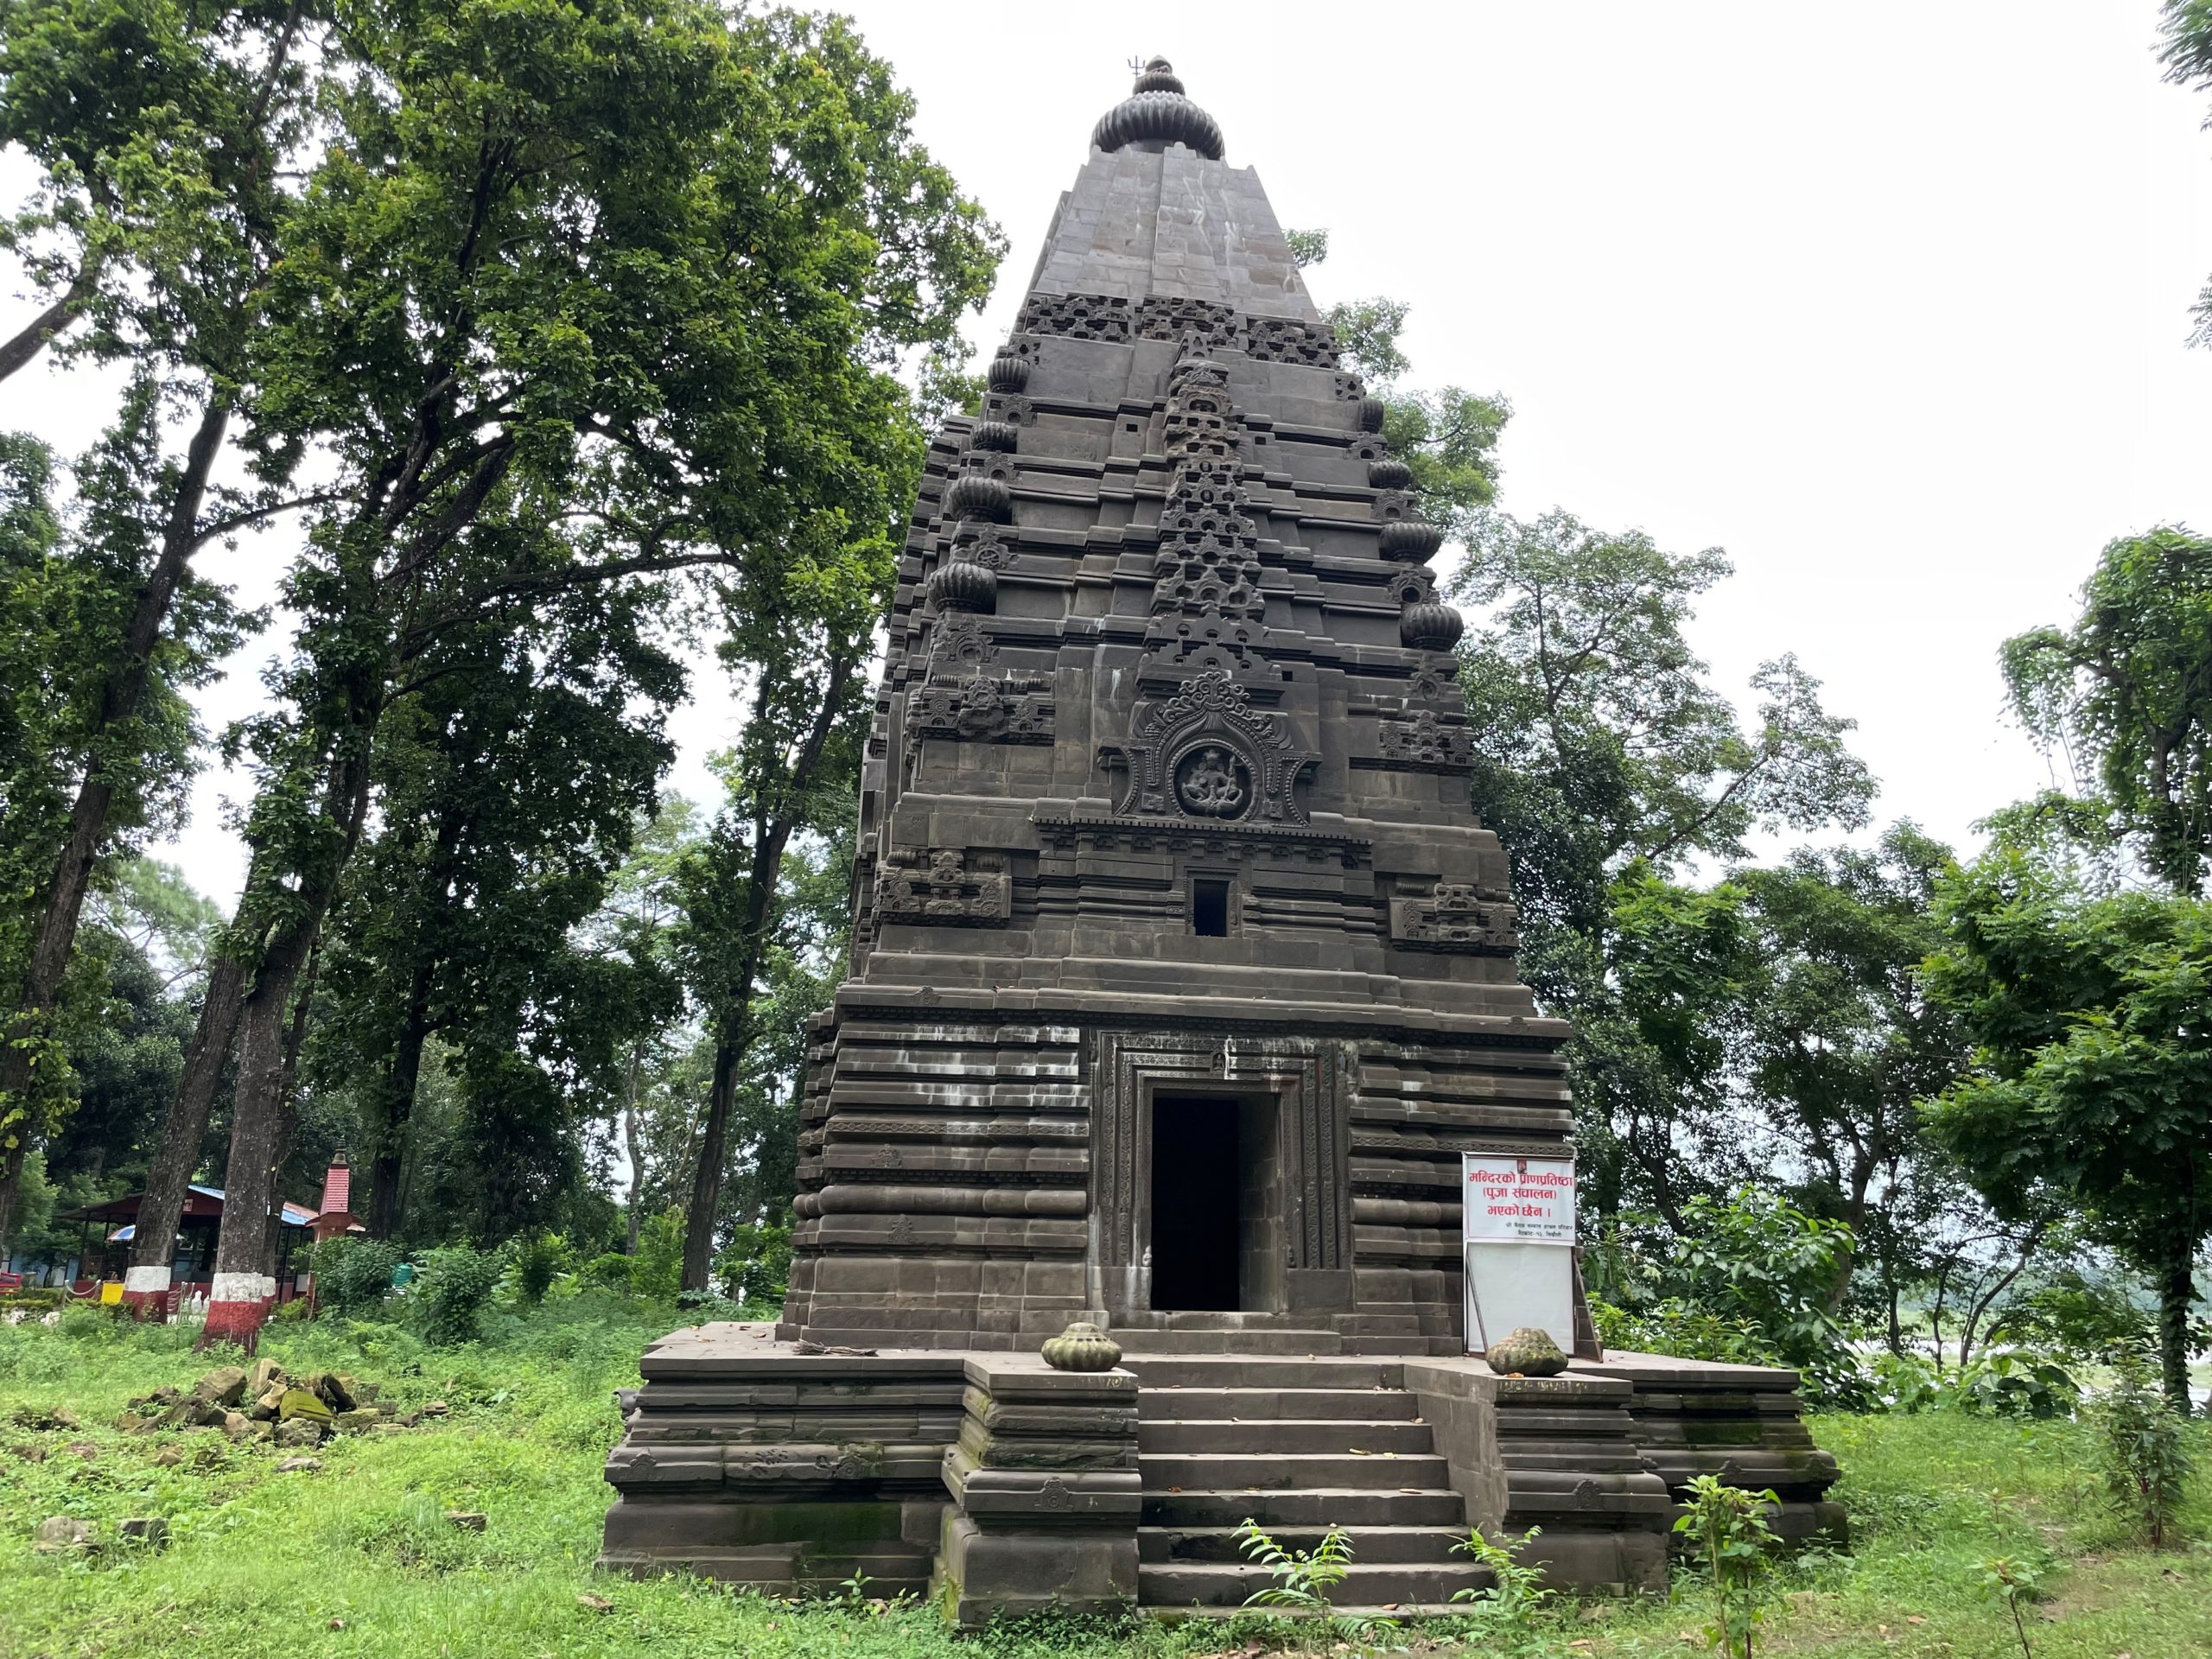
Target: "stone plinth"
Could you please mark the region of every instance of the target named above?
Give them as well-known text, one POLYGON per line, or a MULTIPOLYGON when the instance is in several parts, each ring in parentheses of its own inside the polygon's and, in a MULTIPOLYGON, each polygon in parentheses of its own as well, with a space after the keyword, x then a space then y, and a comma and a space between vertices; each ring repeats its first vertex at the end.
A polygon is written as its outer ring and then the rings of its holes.
POLYGON ((1116 1613, 1135 1606, 1138 1592, 1136 1533, 1141 1497, 1137 1452, 1137 1378, 1122 1370, 1077 1374, 1055 1370, 1034 1356, 969 1356, 960 1439, 943 1457, 944 1484, 950 1495, 931 1592, 950 1622, 974 1629, 1001 1617, 1053 1609, 1077 1613, 1116 1613))

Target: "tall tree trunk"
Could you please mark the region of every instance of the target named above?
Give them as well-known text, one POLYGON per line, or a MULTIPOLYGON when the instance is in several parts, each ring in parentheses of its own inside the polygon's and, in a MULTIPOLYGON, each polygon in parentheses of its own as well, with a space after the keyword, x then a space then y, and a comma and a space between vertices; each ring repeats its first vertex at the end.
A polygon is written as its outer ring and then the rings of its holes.
POLYGON ((340 837, 320 868, 292 896, 294 911, 270 944, 238 1012, 238 1061, 223 1208, 206 1325, 199 1345, 232 1340, 252 1351, 266 1310, 260 1262, 267 1215, 275 1198, 276 1163, 287 1135, 283 1122, 296 1048, 287 1025, 295 994, 315 959, 322 925, 358 838, 370 795, 370 754, 379 698, 373 694, 354 699, 351 753, 334 760, 324 798, 340 837))
POLYGON ((751 1038, 750 1013, 768 906, 766 899, 773 893, 773 875, 764 884, 758 874, 760 861, 757 852, 747 900, 747 940, 728 1007, 717 1020, 715 1066, 693 1178, 691 1198, 687 1212, 681 1288, 702 1292, 708 1287, 713 1250, 713 1239, 726 1173, 728 1128, 734 1106, 736 1079, 751 1038))
POLYGON ((642 1042, 633 1041, 626 1070, 623 1116, 631 1174, 626 1212, 625 1254, 634 1257, 639 1247, 641 1221, 640 1213, 645 1181, 642 1134, 638 1107, 638 1097, 642 1066, 642 1042))
POLYGON ((726 988, 716 1020, 715 1065, 686 1219, 682 1289, 703 1292, 708 1287, 714 1236, 725 1172, 728 1130, 737 1075, 752 1036, 751 1009, 785 851, 805 808, 830 737, 843 708, 846 689, 868 643, 864 639, 833 652, 815 716, 781 778, 758 779, 753 791, 753 830, 742 938, 737 967, 726 988))
POLYGON ((137 1217, 123 1300, 139 1319, 164 1317, 175 1247, 191 1179, 196 1170, 220 1077, 230 1052, 250 970, 238 959, 226 955, 215 957, 178 1088, 164 1118, 162 1136, 137 1217))
POLYGON ((2194 1257, 2196 1241, 2192 1230, 2176 1225, 2158 1274, 2158 1326, 2163 1387, 2167 1404, 2180 1415, 2188 1416, 2192 1412, 2189 1389, 2189 1318, 2194 1298, 2194 1257))
POLYGON ((320 953, 319 938, 299 982, 286 1035, 281 1077, 282 1103, 272 1156, 272 1196, 264 1241, 260 1271, 274 1296, 281 1248, 283 1219, 282 1172, 289 1158, 299 1121, 298 1084, 299 1061, 309 1019, 320 953))
MULTIPOLYGON (((13 1230, 16 1207, 20 1195, 22 1176, 29 1146, 30 1132, 27 1117, 17 1128, 13 1142, 0 1153, 0 1247, 4 1247, 13 1230)), ((0 1264, 7 1259, 3 1248, 0 1248, 0 1264)))
POLYGON ((411 1113, 418 1088, 421 1066, 429 1030, 429 1007, 433 968, 426 952, 419 952, 381 1104, 378 1137, 372 1161, 372 1188, 367 1224, 371 1236, 380 1240, 391 1238, 401 1219, 401 1182, 411 1113))
POLYGON ((212 468, 220 451, 231 412, 227 400, 213 395, 191 441, 170 500, 160 554, 140 591, 89 741, 94 755, 73 806, 67 835, 48 885, 28 966, 10 1022, 10 1041, 0 1045, 0 1128, 11 1132, 16 1144, 0 1175, 0 1224, 13 1211, 20 1185, 22 1150, 33 1127, 33 1104, 43 1089, 40 1065, 77 935, 82 908, 98 859, 106 846, 115 788, 113 771, 99 759, 102 739, 140 709, 150 683, 155 648, 200 538, 200 515, 212 468))

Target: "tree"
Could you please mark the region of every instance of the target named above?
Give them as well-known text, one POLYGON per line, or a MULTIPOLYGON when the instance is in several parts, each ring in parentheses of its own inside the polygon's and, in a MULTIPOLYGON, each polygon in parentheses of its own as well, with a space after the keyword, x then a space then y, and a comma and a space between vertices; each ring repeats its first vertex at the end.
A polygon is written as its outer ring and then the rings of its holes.
MULTIPOLYGON (((2168 81, 2202 92, 2212 89, 2212 0, 2165 0, 2161 16, 2159 55, 2168 81)), ((2212 345, 2212 283, 2208 283, 2192 308, 2197 324, 2190 343, 2200 346, 2212 345)))
MULTIPOLYGON (((2175 893, 2203 896, 2207 852, 2212 852, 2212 542, 2179 528, 2164 528, 2108 543, 2084 588, 2082 613, 2069 628, 2037 628, 2006 640, 1999 655, 2014 712, 2045 750, 2062 750, 2075 764, 2078 789, 2107 838, 2136 850, 2144 866, 2175 893)), ((2094 818, 2077 813, 2077 827, 2088 829, 2094 818)))
POLYGON ((628 857, 614 874, 599 912, 580 930, 579 946, 606 963, 619 1000, 612 1016, 621 1033, 620 1086, 613 1114, 630 1178, 623 1202, 626 1254, 636 1255, 655 1162, 662 1172, 658 1188, 663 1211, 677 1184, 666 1173, 677 1158, 664 1152, 657 1160, 648 1153, 647 1124, 656 1117, 650 1096, 696 1042, 696 1031, 689 1025, 676 944, 682 900, 678 885, 684 861, 696 849, 697 809, 682 796, 664 796, 652 817, 638 825, 628 857))
MULTIPOLYGON (((500 1103, 537 1102, 524 1116, 564 1123, 601 1093, 629 1004, 613 963, 579 948, 570 935, 598 907, 671 755, 663 715, 684 687, 681 667, 651 639, 665 597, 650 586, 563 594, 522 632, 488 625, 443 639, 416 677, 418 689, 390 709, 376 746, 379 831, 349 869, 332 922, 329 1015, 319 1022, 313 1065, 327 1086, 353 1080, 369 1167, 365 1213, 372 1236, 390 1237, 400 1223, 398 1197, 412 1105, 427 1043, 436 1034, 453 1045, 469 1121, 497 1135, 500 1103), (512 1053, 529 1063, 512 1073, 500 1058, 512 1053)), ((524 1135, 484 1172, 486 1195, 521 1171, 524 1135)), ((486 1202, 479 1211, 486 1226, 514 1205, 486 1202)))
POLYGON ((1769 1123, 1778 1158, 1802 1165, 1802 1200, 1815 1213, 1844 1222, 1850 1232, 1827 1299, 1831 1314, 1842 1309, 1855 1266, 1870 1256, 1895 1333, 1903 1292, 1926 1270, 1934 1217, 1928 1204, 1946 1185, 1931 1166, 1940 1157, 1923 1135, 1916 1102, 1940 1093, 1965 1069, 1968 1048, 1955 1016, 1928 995, 1920 964, 1943 943, 1932 908, 1934 890, 1952 861, 1951 850, 1904 821, 1890 827, 1874 849, 1799 850, 1777 868, 1738 869, 1726 885, 1743 895, 1751 963, 1741 1007, 1747 1100, 1769 1123))
POLYGON ((796 563, 788 574, 792 601, 810 589, 806 603, 782 602, 757 592, 722 646, 726 656, 754 673, 754 696, 743 734, 727 769, 728 800, 684 872, 684 949, 695 995, 704 1011, 715 1059, 686 1213, 682 1288, 708 1289, 728 1168, 732 1122, 765 1020, 757 1004, 762 979, 772 955, 789 952, 786 861, 797 836, 849 816, 869 700, 863 671, 894 571, 896 543, 890 531, 920 470, 918 431, 906 467, 883 473, 874 504, 856 504, 859 526, 874 516, 875 535, 833 550, 824 568, 796 563), (796 628, 794 620, 810 615, 814 626, 796 628))
POLYGON ((41 288, 60 297, 0 352, 0 378, 50 348, 90 361, 130 365, 118 417, 79 477, 86 505, 73 556, 47 562, 77 614, 67 648, 91 666, 68 673, 68 739, 51 750, 67 812, 21 828, 45 861, 26 904, 33 920, 22 961, 7 963, 8 1027, 0 1051, 0 1232, 35 1120, 51 1120, 67 1089, 55 1023, 84 905, 99 863, 151 817, 190 768, 189 721, 180 746, 175 695, 228 650, 232 619, 223 595, 192 577, 197 552, 280 512, 296 450, 266 449, 258 488, 237 491, 213 482, 239 399, 245 349, 277 238, 293 204, 284 164, 314 148, 323 50, 321 18, 302 4, 182 6, 171 0, 23 0, 0 16, 0 143, 22 149, 39 172, 31 202, 0 231, 41 288), (180 454, 164 443, 166 423, 180 416, 188 434, 180 454))
POLYGON ((1641 1205, 1678 1217, 1685 1180, 1711 1187, 1728 1178, 1724 1158, 1700 1171, 1697 1154, 1725 1154, 1735 1135, 1722 1121, 1730 1058, 1713 1023, 1735 1003, 1749 970, 1732 899, 1674 885, 1694 860, 1745 858, 1753 832, 1864 823, 1874 783, 1845 743, 1853 723, 1823 709, 1817 682, 1788 655, 1760 665, 1751 682, 1761 700, 1749 731, 1687 641, 1694 600, 1730 569, 1719 551, 1669 555, 1639 532, 1608 536, 1558 511, 1529 524, 1491 512, 1473 518, 1469 556, 1448 588, 1477 618, 1459 651, 1477 751, 1472 800, 1508 852, 1522 931, 1521 969, 1543 1005, 1576 1022, 1568 1056, 1580 1113, 1590 1205, 1600 1216, 1641 1205))
POLYGON ((2058 1206, 2083 1217, 2089 1230, 2151 1274, 2158 1294, 2161 1362, 2169 1402, 2187 1412, 2189 1324, 2195 1258, 2212 1225, 2212 1032, 2203 1015, 2212 994, 2212 905, 2139 891, 2094 897, 2017 848, 2001 844, 1942 884, 1938 898, 1948 938, 1927 968, 1930 993, 1955 1013, 1977 1045, 1976 1068, 1929 1104, 1929 1131, 1953 1154, 2000 1213, 2016 1217, 2058 1206))
POLYGON ((363 64, 340 99, 346 142, 331 148, 290 226, 260 354, 257 429, 271 440, 324 443, 338 476, 286 594, 302 626, 272 684, 276 705, 244 734, 264 779, 245 826, 255 861, 230 937, 239 972, 237 1096, 209 1339, 250 1332, 258 1316, 246 1230, 270 1210, 289 1010, 370 810, 376 733, 446 632, 489 617, 519 628, 557 593, 714 563, 736 573, 821 538, 855 474, 874 474, 900 444, 891 353, 945 338, 988 275, 993 234, 907 134, 908 104, 844 26, 777 14, 729 22, 706 8, 611 5, 584 15, 550 0, 510 0, 479 11, 370 6, 347 20, 363 64))

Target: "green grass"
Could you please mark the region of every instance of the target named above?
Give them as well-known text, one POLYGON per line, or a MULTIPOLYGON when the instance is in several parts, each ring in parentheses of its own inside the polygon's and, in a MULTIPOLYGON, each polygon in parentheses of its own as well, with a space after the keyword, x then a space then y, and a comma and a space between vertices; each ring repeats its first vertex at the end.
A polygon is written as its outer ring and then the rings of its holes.
MULTIPOLYGON (((496 1320, 486 1343, 435 1351, 389 1325, 275 1326, 264 1349, 292 1370, 332 1367, 379 1382, 388 1403, 448 1402, 452 1413, 421 1427, 332 1440, 313 1473, 276 1474, 280 1453, 201 1430, 126 1435, 112 1426, 128 1397, 201 1372, 181 1332, 115 1326, 97 1315, 73 1315, 66 1330, 0 1326, 0 1654, 6 1659, 518 1659, 598 1655, 652 1659, 957 1654, 994 1659, 1217 1653, 1252 1636, 1292 1639, 1265 1622, 1172 1626, 1030 1626, 976 1643, 946 1636, 927 1608, 782 1605, 690 1581, 603 1579, 590 1567, 609 1493, 599 1468, 619 1429, 611 1390, 636 1382, 636 1353, 671 1321, 664 1311, 606 1298, 496 1320), (35 1555, 32 1532, 50 1514, 94 1521, 109 1547, 90 1559, 35 1555), (153 1554, 115 1546, 114 1523, 134 1514, 166 1517, 172 1546, 153 1554), (15 1426, 16 1407, 71 1409, 80 1427, 37 1430, 15 1426), (450 1526, 447 1508, 484 1510, 481 1535, 450 1526)), ((2200 1542, 2154 1557, 2137 1549, 2097 1502, 2083 1431, 2070 1425, 2018 1426, 1948 1416, 1820 1419, 1815 1431, 1843 1463, 1858 1545, 1849 1556, 1816 1556, 1789 1569, 1761 1650, 1777 1654, 1999 1659, 2018 1650, 2002 1609, 1980 1599, 1979 1561, 1994 1554, 2049 1561, 2052 1599, 2030 1623, 2037 1659, 2171 1659, 2212 1653, 2212 1552, 2200 1542)), ((1653 1600, 1570 1607, 1543 1647, 1571 1659, 1691 1653, 1681 1638, 1703 1622, 1694 1605, 1653 1600)), ((2212 1535, 2208 1478, 2199 1478, 2187 1530, 2192 1540, 2212 1535)), ((1433 1632, 1402 1637, 1415 1651, 1471 1651, 1433 1632)))

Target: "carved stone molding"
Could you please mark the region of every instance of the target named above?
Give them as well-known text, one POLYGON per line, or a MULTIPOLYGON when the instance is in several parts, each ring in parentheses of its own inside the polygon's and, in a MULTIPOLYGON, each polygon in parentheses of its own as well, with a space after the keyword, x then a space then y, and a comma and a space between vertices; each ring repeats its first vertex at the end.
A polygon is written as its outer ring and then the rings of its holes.
POLYGON ((909 694, 906 730, 910 739, 948 739, 962 741, 993 741, 1020 745, 1050 745, 1054 740, 1054 704, 1051 695, 1027 680, 994 678, 981 673, 965 679, 918 687, 909 694))
POLYGON ((1514 907, 1510 902, 1482 896, 1472 884, 1439 881, 1430 894, 1394 898, 1390 902, 1390 934, 1392 944, 1402 949, 1446 952, 1510 955, 1517 943, 1514 907))
POLYGON ((1344 1275, 1342 1294, 1349 1297, 1353 1249, 1348 1145, 1351 1096, 1357 1064, 1351 1046, 1341 1039, 1276 1033, 1257 1036, 1188 1031, 1103 1030, 1093 1033, 1090 1067, 1091 1256, 1103 1306, 1118 1313, 1141 1312, 1150 1235, 1151 1100, 1157 1092, 1271 1093, 1280 1100, 1279 1143, 1287 1224, 1284 1242, 1293 1303, 1300 1300, 1300 1276, 1325 1294, 1334 1287, 1322 1274, 1344 1275))
POLYGON ((877 923, 932 925, 1003 926, 1011 917, 1011 878, 1001 857, 956 849, 894 849, 877 875, 874 909, 877 923))
POLYGON ((1379 745, 1384 761, 1394 769, 1446 772, 1471 772, 1477 757, 1473 735, 1467 727, 1446 725, 1431 709, 1421 709, 1403 719, 1383 718, 1378 727, 1379 745))
POLYGON ((1133 308, 1126 297, 1109 296, 1032 294, 1023 307, 1015 327, 1019 334, 1118 342, 1129 339, 1133 308))
POLYGON ((1325 324, 1309 324, 1299 321, 1257 317, 1249 318, 1246 351, 1257 360, 1291 362, 1332 370, 1338 367, 1338 349, 1333 332, 1325 324))

